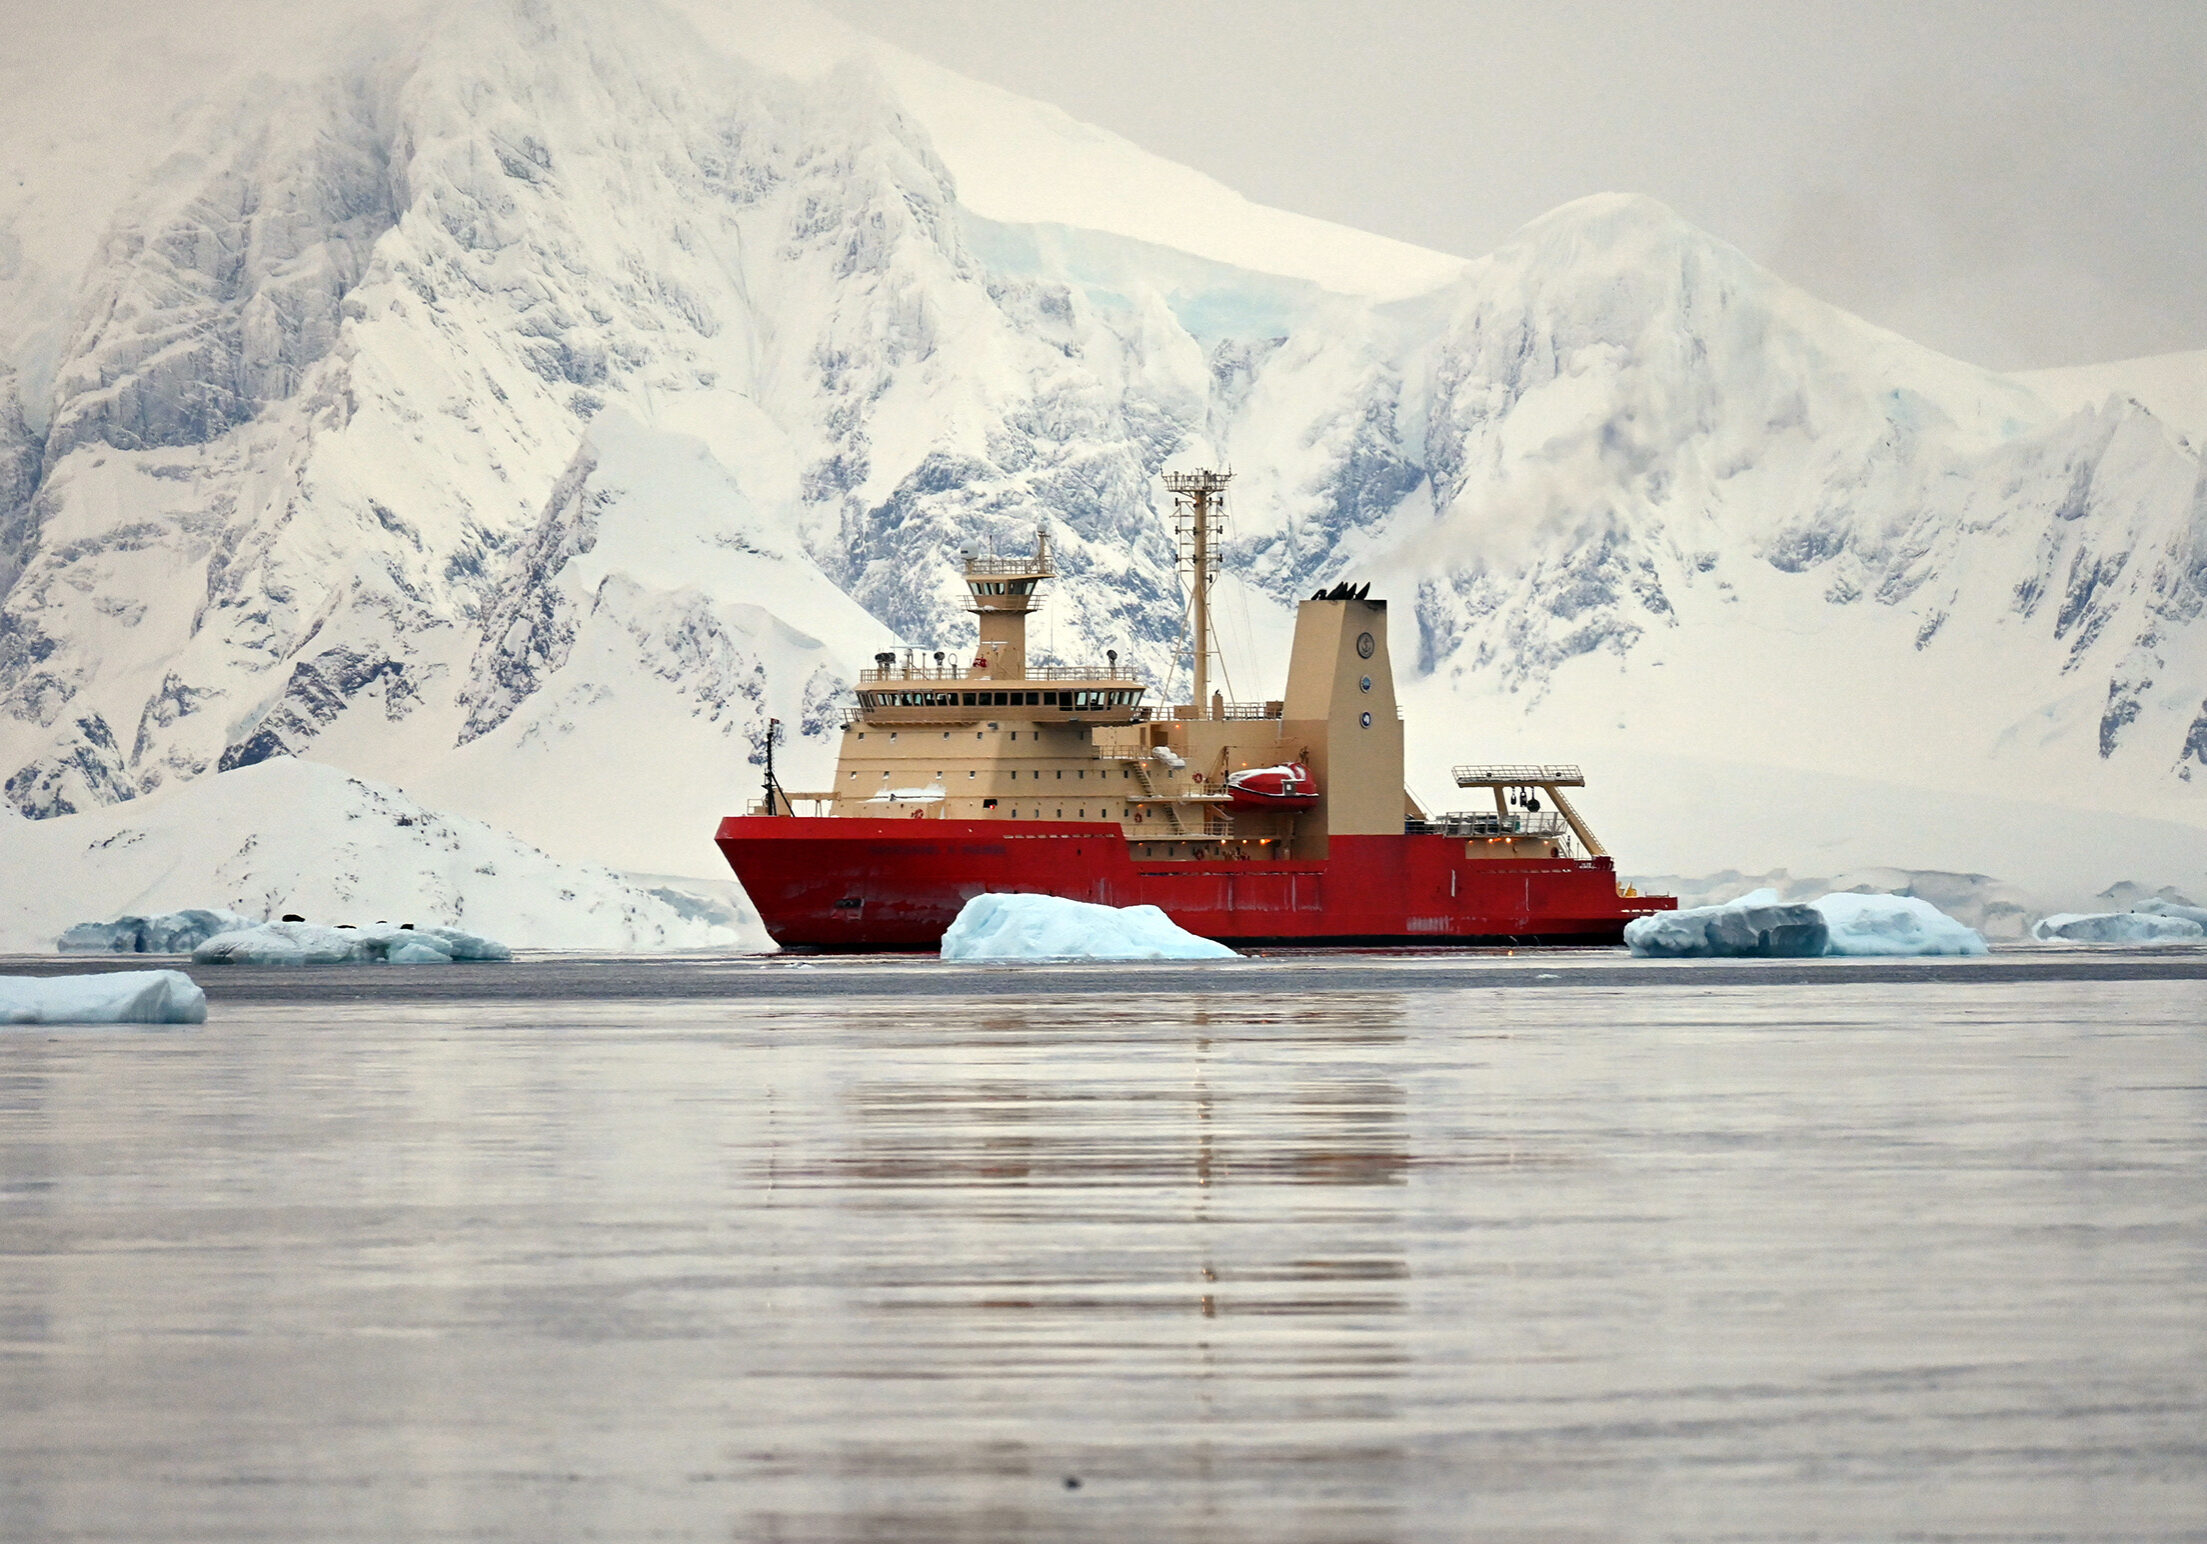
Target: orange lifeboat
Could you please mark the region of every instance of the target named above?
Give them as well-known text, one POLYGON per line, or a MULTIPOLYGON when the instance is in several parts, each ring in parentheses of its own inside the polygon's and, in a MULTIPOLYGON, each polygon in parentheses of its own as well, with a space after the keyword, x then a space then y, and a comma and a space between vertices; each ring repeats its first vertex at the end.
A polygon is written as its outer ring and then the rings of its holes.
POLYGON ((1300 762, 1234 771, 1227 776, 1226 785, 1232 804, 1238 807, 1299 811, 1314 808, 1319 799, 1318 787, 1309 770, 1300 762))

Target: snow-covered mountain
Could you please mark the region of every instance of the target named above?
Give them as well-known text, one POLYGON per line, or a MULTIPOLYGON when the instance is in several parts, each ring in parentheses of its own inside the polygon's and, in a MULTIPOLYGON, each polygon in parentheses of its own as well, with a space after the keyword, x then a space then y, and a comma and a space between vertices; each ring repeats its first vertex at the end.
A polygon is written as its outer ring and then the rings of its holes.
POLYGON ((1345 575, 1395 599, 1416 785, 1440 803, 1452 759, 1572 756, 1621 793, 1610 845, 1662 841, 1647 867, 1825 870, 1785 844, 1784 792, 1836 777, 1891 790, 1868 805, 1911 849, 1852 859, 1991 872, 2037 846, 2009 820, 1930 820, 1971 792, 2116 823, 2115 877, 2199 883, 2207 864, 2207 499, 2198 440, 2136 397, 1990 374, 1932 354, 1795 292, 1653 203, 1615 196, 1568 205, 1474 263, 1260 208, 1056 112, 951 76, 802 11, 691 0, 471 0, 403 14, 239 3, 173 57, 97 20, 35 36, 45 54, 0 83, 0 598, 0 779, 15 810, 49 818, 289 752, 384 780, 563 856, 667 873, 709 870, 711 820, 750 792, 765 718, 790 725, 793 785, 824 770, 841 689, 876 649, 970 641, 947 553, 1051 532, 1066 573, 1038 631, 1046 657, 1124 656, 1171 676, 1180 603, 1156 473, 1170 462, 1237 469, 1225 631, 1241 696, 1276 690, 1292 600, 1345 575))
POLYGON ((331 767, 280 757, 112 806, 6 828, 7 884, 0 888, 0 951, 47 952, 72 924, 207 906, 267 919, 295 913, 323 923, 411 922, 457 926, 521 947, 622 952, 771 947, 754 913, 710 892, 583 864, 563 863, 477 821, 436 815, 395 789, 353 778, 331 767))

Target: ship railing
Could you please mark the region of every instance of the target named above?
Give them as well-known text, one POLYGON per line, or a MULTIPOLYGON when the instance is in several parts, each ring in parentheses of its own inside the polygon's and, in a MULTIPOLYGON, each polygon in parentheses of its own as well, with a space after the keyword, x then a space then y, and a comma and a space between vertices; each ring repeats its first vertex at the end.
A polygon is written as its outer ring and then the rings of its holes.
POLYGON ((1028 666, 1021 677, 1005 680, 1052 681, 1080 681, 1097 680, 1120 681, 1146 685, 1131 666, 1121 665, 1028 666))
POLYGON ((827 806, 833 803, 838 796, 832 792, 808 792, 783 790, 771 808, 764 798, 753 799, 747 802, 745 814, 754 816, 805 814, 809 816, 825 814, 827 806), (798 810, 801 805, 812 805, 810 810, 798 810))
POLYGON ((895 682, 960 681, 991 682, 996 685, 1012 685, 1040 681, 1115 681, 1142 684, 1142 679, 1129 665, 1030 666, 1018 675, 994 675, 987 670, 964 666, 898 665, 861 669, 858 679, 861 684, 878 684, 895 682))
POLYGON ((1423 819, 1413 818, 1405 820, 1406 834, 1434 834, 1465 837, 1511 836, 1557 837, 1567 834, 1568 828, 1560 813, 1550 812, 1521 812, 1504 816, 1490 811, 1447 812, 1423 819))
POLYGON ((1494 764, 1490 765, 1460 765, 1453 768, 1453 777, 1458 787, 1487 787, 1584 786, 1585 781, 1580 766, 1566 764, 1494 764))
POLYGON ((1280 719, 1284 714, 1284 701, 1273 700, 1261 702, 1239 702, 1216 704, 1210 707, 1184 704, 1163 706, 1148 711, 1151 721, 1254 721, 1280 719))
POLYGON ((1012 557, 967 555, 962 558, 963 572, 969 575, 1054 577, 1056 573, 1053 559, 1030 553, 1022 556, 1012 557))

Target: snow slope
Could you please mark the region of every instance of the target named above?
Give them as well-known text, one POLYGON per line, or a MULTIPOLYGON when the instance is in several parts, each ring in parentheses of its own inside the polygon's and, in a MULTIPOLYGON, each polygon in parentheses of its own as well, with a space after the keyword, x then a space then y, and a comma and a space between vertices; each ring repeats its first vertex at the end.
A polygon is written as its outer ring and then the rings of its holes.
POLYGON ((948 554, 1051 534, 1065 572, 1036 632, 1044 662, 1121 655, 1170 683, 1181 607, 1157 471, 1227 461, 1238 470, 1222 614, 1236 696, 1276 695, 1292 601, 1344 576, 1392 597, 1416 788, 1440 806, 1452 761, 1571 757, 1597 770, 1587 812, 1634 869, 1900 866, 1995 872, 2048 895, 2117 879, 2197 885, 2190 834, 2207 828, 2207 486, 2179 396, 1999 376, 1938 356, 1815 301, 1645 199, 1583 199, 1468 264, 1262 210, 1036 104, 956 80, 811 13, 698 0, 473 0, 417 10, 226 0, 168 62, 113 17, 42 6, 27 33, 52 59, 0 83, 0 250, 0 780, 7 805, 39 818, 99 809, 285 754, 334 764, 506 829, 556 857, 680 875, 712 872, 711 820, 752 794, 766 719, 783 719, 792 787, 825 774, 842 687, 882 647, 960 648, 972 635, 948 554), (1795 817, 1814 789, 1840 789, 1847 826, 1795 817), (1989 810, 2037 810, 2047 841, 1989 810))
POLYGON ((2075 367, 2023 372, 2015 377, 2055 407, 2072 412, 2093 409, 2112 399, 2131 399, 2199 445, 2207 442, 2207 350, 2196 350, 2075 367))
POLYGON ((1425 293, 1461 275, 1467 260, 1339 225, 1255 204, 1209 177, 1141 149, 1117 134, 1078 121, 1053 106, 968 78, 893 47, 809 6, 722 0, 673 0, 685 18, 718 48, 803 80, 858 66, 873 73, 897 105, 921 129, 957 185, 961 209, 992 222, 1106 233, 1195 255, 1248 272, 1300 279, 1343 294, 1390 300, 1425 293))
POLYGON ((673 904, 598 867, 563 864, 478 822, 433 813, 394 789, 355 779, 329 767, 281 757, 83 814, 9 826, 0 837, 0 951, 49 952, 71 924, 202 906, 268 918, 294 912, 321 923, 412 922, 460 927, 521 947, 619 951, 767 946, 754 921, 747 934, 684 917, 673 904))

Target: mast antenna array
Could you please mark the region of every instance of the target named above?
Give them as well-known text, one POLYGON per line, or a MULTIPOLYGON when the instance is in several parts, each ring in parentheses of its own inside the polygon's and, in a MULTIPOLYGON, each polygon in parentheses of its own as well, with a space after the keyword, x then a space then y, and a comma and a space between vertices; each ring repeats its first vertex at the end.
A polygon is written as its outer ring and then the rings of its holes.
POLYGON ((1233 472, 1199 469, 1185 472, 1166 472, 1162 479, 1174 496, 1175 532, 1181 561, 1190 567, 1190 606, 1191 704, 1199 715, 1208 713, 1210 655, 1210 588, 1215 576, 1212 558, 1213 544, 1222 539, 1226 488, 1233 472))

